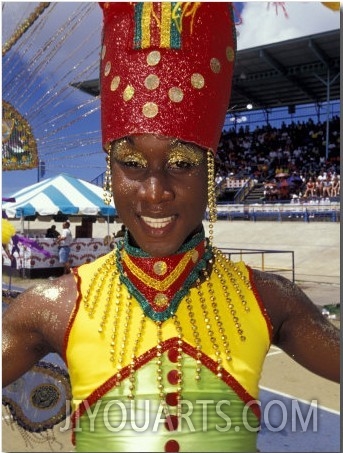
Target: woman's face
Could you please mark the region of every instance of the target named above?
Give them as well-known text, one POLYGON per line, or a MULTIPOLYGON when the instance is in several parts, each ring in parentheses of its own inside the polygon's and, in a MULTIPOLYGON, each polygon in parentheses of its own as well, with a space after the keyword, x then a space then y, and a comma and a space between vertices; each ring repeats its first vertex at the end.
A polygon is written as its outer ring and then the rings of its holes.
POLYGON ((113 143, 111 155, 112 185, 115 206, 121 219, 130 232, 137 245, 147 253, 156 257, 169 255, 175 253, 189 236, 200 227, 207 204, 207 167, 206 152, 195 145, 164 137, 148 134, 130 136, 113 143))

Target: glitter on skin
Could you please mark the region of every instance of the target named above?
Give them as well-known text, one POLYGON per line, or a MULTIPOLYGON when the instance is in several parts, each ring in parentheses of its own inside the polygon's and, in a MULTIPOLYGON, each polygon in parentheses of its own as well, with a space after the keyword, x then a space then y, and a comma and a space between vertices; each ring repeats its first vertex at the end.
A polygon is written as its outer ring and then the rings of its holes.
POLYGON ((257 270, 253 270, 254 283, 260 298, 263 302, 265 312, 270 319, 273 327, 273 344, 281 348, 291 357, 303 366, 315 373, 338 382, 339 376, 333 374, 329 377, 327 376, 328 366, 327 361, 329 357, 320 355, 319 343, 326 350, 332 351, 331 357, 332 361, 339 360, 339 353, 337 346, 340 340, 340 331, 324 317, 319 310, 299 287, 284 277, 274 274, 267 274, 257 270), (313 362, 313 356, 317 358, 313 362))
POLYGON ((38 294, 36 295, 43 296, 43 294, 45 298, 53 301, 57 301, 63 291, 61 287, 49 287, 43 284, 39 285, 38 285, 32 290, 38 294))
POLYGON ((114 142, 112 155, 115 160, 123 164, 128 164, 141 167, 142 168, 146 168, 148 164, 146 160, 141 153, 136 150, 132 149, 129 143, 126 139, 114 142))
POLYGON ((178 143, 172 150, 169 155, 168 160, 168 165, 183 164, 188 164, 193 167, 199 165, 204 162, 205 157, 204 152, 197 148, 188 144, 178 143))
MULTIPOLYGON (((204 161, 205 157, 204 152, 197 147, 190 144, 182 143, 176 140, 172 143, 172 148, 167 158, 167 168, 175 166, 183 166, 188 165, 192 167, 201 165, 204 161)), ((129 164, 132 166, 138 166, 142 168, 147 168, 148 163, 142 154, 142 153, 135 149, 131 143, 126 138, 113 143, 112 154, 113 159, 123 164, 129 164)))

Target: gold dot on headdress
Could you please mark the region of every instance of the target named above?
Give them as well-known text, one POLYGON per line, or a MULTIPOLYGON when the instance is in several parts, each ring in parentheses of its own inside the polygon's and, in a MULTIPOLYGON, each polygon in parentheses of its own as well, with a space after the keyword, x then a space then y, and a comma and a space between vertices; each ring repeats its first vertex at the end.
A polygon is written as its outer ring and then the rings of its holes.
POLYGON ((212 58, 210 62, 210 65, 212 72, 217 73, 219 73, 221 68, 221 66, 220 61, 216 58, 212 58))
POLYGON ((111 91, 116 91, 119 85, 120 81, 120 76, 116 76, 112 79, 110 87, 111 91))
POLYGON ((161 58, 161 55, 159 51, 153 51, 149 53, 147 57, 147 64, 150 66, 154 66, 158 64, 161 58))
POLYGON ((124 101, 128 101, 131 100, 134 95, 134 93, 135 91, 133 86, 129 85, 125 88, 123 95, 123 97, 124 101))
POLYGON ((111 68, 111 63, 112 62, 108 61, 105 66, 104 73, 105 76, 108 76, 110 72, 111 68))
POLYGON ((144 82, 145 87, 150 90, 154 90, 158 88, 160 81, 160 80, 158 76, 154 74, 149 74, 151 75, 147 76, 144 82))
POLYGON ((107 48, 106 49, 106 45, 103 45, 101 51, 101 59, 103 60, 105 56, 107 48))
POLYGON ((198 89, 202 89, 204 87, 205 83, 204 77, 201 74, 197 73, 193 73, 191 77, 191 84, 194 88, 198 89))
POLYGON ((234 54, 234 49, 231 47, 227 47, 226 50, 226 56, 228 61, 231 62, 234 60, 235 52, 234 54))
POLYGON ((158 112, 158 107, 155 103, 151 102, 148 102, 143 106, 142 111, 143 115, 148 118, 152 118, 156 116, 158 112))
POLYGON ((184 96, 183 92, 180 88, 176 87, 172 87, 174 88, 170 88, 168 93, 169 97, 172 102, 177 102, 177 103, 182 101, 184 96))

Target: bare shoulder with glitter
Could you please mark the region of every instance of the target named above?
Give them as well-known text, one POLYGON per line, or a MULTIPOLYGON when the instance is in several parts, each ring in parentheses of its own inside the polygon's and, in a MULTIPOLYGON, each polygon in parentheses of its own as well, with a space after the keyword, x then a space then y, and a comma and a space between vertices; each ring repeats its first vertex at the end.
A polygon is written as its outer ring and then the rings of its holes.
POLYGON ((281 276, 254 270, 252 274, 257 295, 270 317, 273 328, 273 343, 281 348, 295 360, 311 371, 328 379, 339 381, 340 345, 340 338, 339 331, 328 319, 324 317, 316 306, 299 287, 287 279, 281 276))
POLYGON ((18 378, 49 352, 63 353, 64 338, 70 316, 76 301, 77 291, 75 280, 71 273, 58 279, 33 286, 24 292, 11 302, 4 315, 3 320, 3 387, 18 378))

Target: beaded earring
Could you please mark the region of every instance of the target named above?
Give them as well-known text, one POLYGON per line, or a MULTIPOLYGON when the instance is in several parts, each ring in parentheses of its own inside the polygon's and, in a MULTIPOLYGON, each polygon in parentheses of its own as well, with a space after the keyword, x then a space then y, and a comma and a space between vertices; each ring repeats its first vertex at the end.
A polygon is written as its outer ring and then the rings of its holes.
POLYGON ((207 157, 208 179, 208 198, 209 220, 209 241, 210 245, 213 245, 214 225, 212 225, 216 222, 217 218, 216 192, 215 189, 215 163, 213 153, 209 148, 207 151, 207 157))
POLYGON ((111 161, 110 150, 106 157, 106 169, 103 188, 104 193, 103 194, 104 203, 107 205, 110 205, 112 197, 112 184, 111 165, 111 161))

